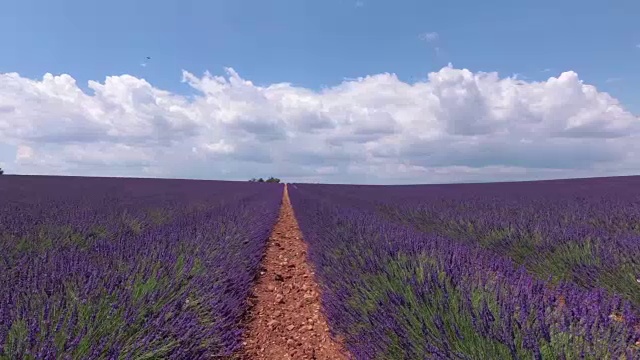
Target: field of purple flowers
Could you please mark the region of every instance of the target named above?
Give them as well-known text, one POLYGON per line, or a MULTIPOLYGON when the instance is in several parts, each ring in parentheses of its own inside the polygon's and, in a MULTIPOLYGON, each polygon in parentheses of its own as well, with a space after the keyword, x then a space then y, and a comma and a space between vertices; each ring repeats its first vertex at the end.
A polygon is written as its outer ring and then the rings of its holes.
POLYGON ((323 291, 323 304, 333 330, 344 337, 347 347, 359 359, 428 359, 432 358, 487 359, 639 359, 640 320, 638 313, 640 298, 640 177, 622 177, 521 183, 400 186, 291 185, 288 190, 323 291))
POLYGON ((204 358, 227 357, 240 347, 241 321, 249 291, 263 253, 268 235, 277 218, 282 196, 283 185, 210 181, 16 176, 2 176, 0 180, 0 359, 101 359, 204 358))

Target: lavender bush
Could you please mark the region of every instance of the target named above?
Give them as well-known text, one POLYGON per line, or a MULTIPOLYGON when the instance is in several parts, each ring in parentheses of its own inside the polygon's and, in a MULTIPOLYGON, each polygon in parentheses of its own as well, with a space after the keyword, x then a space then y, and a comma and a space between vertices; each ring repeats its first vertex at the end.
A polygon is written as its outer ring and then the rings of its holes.
POLYGON ((411 226, 427 234, 444 235, 469 244, 479 245, 500 256, 505 256, 526 268, 538 278, 554 282, 569 281, 585 288, 603 288, 640 306, 640 176, 511 183, 399 186, 342 186, 322 185, 316 189, 347 200, 362 208, 375 208, 379 215, 390 221, 411 226))
POLYGON ((232 356, 239 347, 242 317, 248 292, 260 261, 268 234, 276 219, 282 195, 282 185, 206 181, 51 177, 3 176, 0 180, 0 359, 148 359, 155 358, 194 359, 232 356))
MULTIPOLYGON (((595 286, 587 288, 570 281, 549 282, 537 278, 508 256, 499 256, 492 250, 476 242, 456 238, 442 228, 434 227, 426 233, 384 218, 381 205, 400 204, 401 195, 385 200, 393 188, 375 187, 365 197, 366 189, 349 186, 310 185, 296 184, 289 189, 293 206, 309 248, 309 253, 323 290, 323 304, 333 331, 344 337, 347 347, 359 359, 639 359, 640 320, 636 307, 620 295, 595 286), (370 201, 374 194, 379 201, 370 201)), ((465 207, 465 198, 461 195, 438 208, 445 211, 448 207, 465 207)), ((411 207, 411 197, 406 197, 403 204, 411 207)))

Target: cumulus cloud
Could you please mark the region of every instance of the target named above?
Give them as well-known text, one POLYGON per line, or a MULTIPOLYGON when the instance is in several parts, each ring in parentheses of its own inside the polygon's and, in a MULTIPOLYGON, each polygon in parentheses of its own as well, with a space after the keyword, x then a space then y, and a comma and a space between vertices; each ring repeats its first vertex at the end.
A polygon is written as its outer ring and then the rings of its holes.
POLYGON ((277 176, 288 181, 312 181, 378 183, 424 183, 630 174, 640 172, 640 120, 610 95, 584 83, 575 72, 567 71, 543 81, 529 82, 495 73, 474 72, 448 66, 430 74, 423 82, 407 83, 388 73, 347 80, 335 86, 318 91, 282 83, 258 86, 228 67, 224 77, 206 73, 199 77, 184 70, 181 79, 197 93, 189 97, 156 88, 147 81, 128 75, 107 77, 103 82, 89 81, 90 94, 83 92, 70 75, 46 75, 41 79, 27 79, 15 73, 0 74, 0 143, 8 144, 15 153, 1 158, 15 158, 14 162, 3 166, 7 172, 123 176, 148 176, 194 178, 247 179, 256 176, 277 176))

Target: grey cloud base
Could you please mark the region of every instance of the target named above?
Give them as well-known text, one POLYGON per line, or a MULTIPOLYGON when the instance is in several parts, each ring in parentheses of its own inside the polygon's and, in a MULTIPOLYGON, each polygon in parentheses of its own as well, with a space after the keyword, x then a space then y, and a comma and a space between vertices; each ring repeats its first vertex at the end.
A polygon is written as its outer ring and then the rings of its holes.
POLYGON ((88 82, 93 94, 85 94, 70 75, 46 75, 40 80, 27 79, 15 73, 0 74, 0 166, 9 173, 233 179, 242 180, 257 176, 277 176, 287 181, 345 183, 425 183, 537 179, 544 178, 640 174, 640 120, 609 95, 581 81, 576 73, 569 71, 541 82, 527 82, 493 73, 474 72, 449 66, 430 74, 424 82, 404 83, 392 74, 379 74, 353 80, 319 91, 296 87, 286 83, 258 86, 242 78, 231 68, 226 69, 226 78, 205 73, 201 78, 183 71, 183 80, 197 92, 196 96, 186 97, 156 88, 145 80, 128 75, 107 77, 104 83, 88 82))

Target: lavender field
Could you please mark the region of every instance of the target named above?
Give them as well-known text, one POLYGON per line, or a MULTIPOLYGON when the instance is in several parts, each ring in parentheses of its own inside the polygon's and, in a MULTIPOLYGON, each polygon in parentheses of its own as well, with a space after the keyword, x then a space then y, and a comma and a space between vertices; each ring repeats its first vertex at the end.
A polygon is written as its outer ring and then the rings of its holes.
MULTIPOLYGON (((640 359, 640 176, 513 183, 395 186, 289 184, 288 193, 308 250, 307 254, 321 288, 322 305, 331 329, 357 359, 640 359)), ((1 176, 0 181, 0 359, 205 359, 237 357, 242 350, 245 310, 266 246, 267 239, 277 219, 284 188, 281 184, 242 182, 26 176, 1 176)))
POLYGON ((640 176, 519 183, 404 186, 362 186, 294 184, 289 187, 291 199, 321 285, 324 289, 323 302, 333 330, 344 338, 347 346, 357 359, 639 359, 640 352, 640 176))
POLYGON ((282 196, 283 185, 211 181, 15 176, 2 176, 0 180, 0 359, 178 359, 225 358, 236 352, 241 344, 241 319, 249 292, 270 231, 276 220, 282 196))

